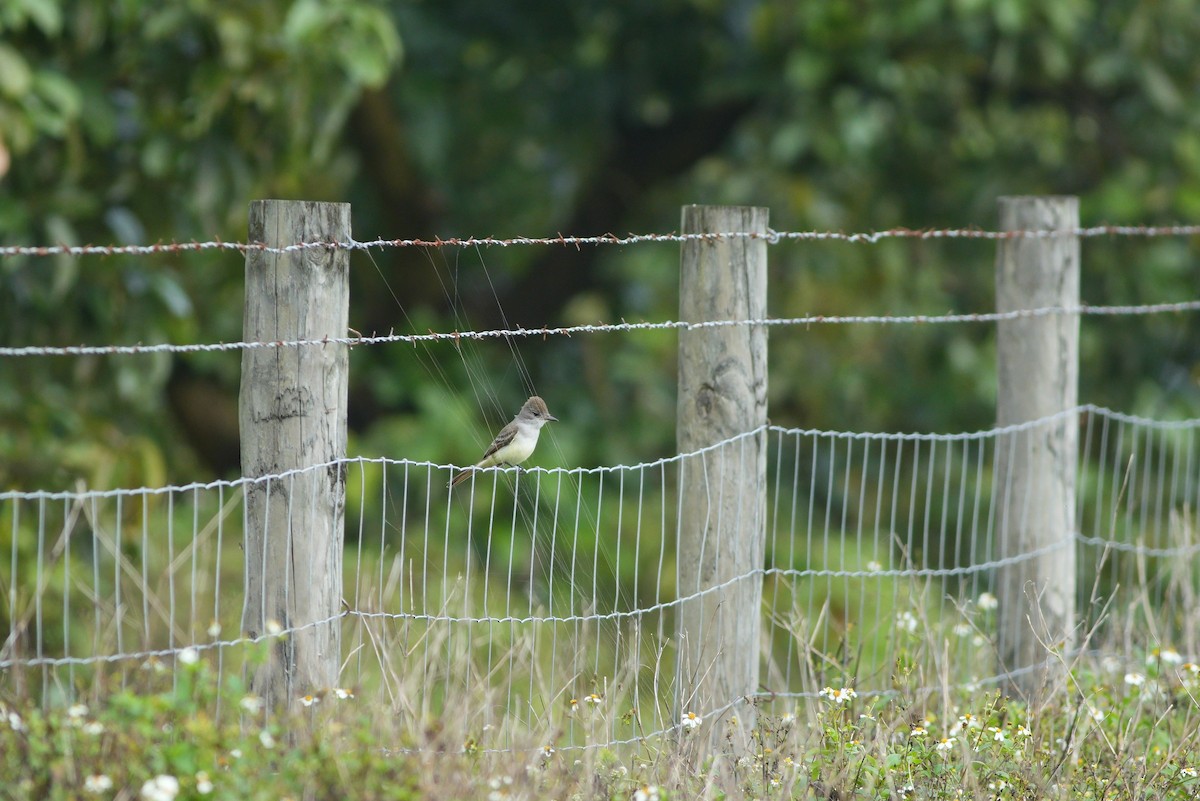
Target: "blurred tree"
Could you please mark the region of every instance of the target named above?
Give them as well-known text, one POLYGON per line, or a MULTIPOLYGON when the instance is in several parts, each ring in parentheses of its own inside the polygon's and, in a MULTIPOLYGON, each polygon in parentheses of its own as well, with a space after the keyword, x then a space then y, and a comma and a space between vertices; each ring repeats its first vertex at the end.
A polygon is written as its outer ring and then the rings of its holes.
MULTIPOLYGON (((909 4, 671 1, 657 3, 397 2, 148 4, 17 0, 0 13, 0 136, 12 165, 0 182, 0 234, 7 243, 242 238, 247 202, 269 195, 353 201, 356 237, 673 230, 684 202, 770 205, 776 228, 855 228, 994 225, 996 196, 1011 193, 1080 193, 1085 221, 1156 222, 1200 218, 1200 67, 1190 45, 1200 37, 1200 10, 1187 0, 1148 4, 1127 0, 922 0, 909 4)), ((675 317, 675 249, 652 246, 626 249, 522 248, 474 252, 395 250, 354 258, 352 324, 363 332, 675 317)), ((179 421, 217 469, 230 470, 229 420, 238 360, 215 358, 0 361, 0 415, 4 417, 2 483, 61 483, 97 458, 65 459, 48 441, 106 454, 129 452, 137 436, 175 445, 179 421), (175 418, 159 412, 168 384, 175 418)), ((988 425, 994 397, 988 326, 919 328, 831 327, 772 332, 772 418, 830 428, 956 429, 988 425)), ((0 261, 0 288, 10 300, 0 326, 4 342, 215 341, 239 336, 241 260, 190 255, 177 258, 0 261)), ((628 461, 670 450, 673 438, 673 337, 634 335, 615 342, 577 339, 514 344, 537 384, 573 422, 556 433, 569 461, 628 461)), ((982 243, 891 243, 879 245, 780 245, 772 250, 772 313, 936 313, 992 306, 991 249, 982 243)), ((417 443, 385 419, 427 416, 448 399, 498 391, 504 398, 478 437, 512 414, 524 394, 507 345, 463 347, 357 349, 353 358, 353 423, 374 450, 438 459, 468 459, 481 442, 468 434, 417 443)), ((1187 317, 1084 321, 1082 397, 1138 412, 1197 411, 1197 322, 1187 317)), ((1090 304, 1193 297, 1198 273, 1193 242, 1134 240, 1086 244, 1084 297, 1090 304)), ((172 454, 163 470, 191 469, 172 454)))

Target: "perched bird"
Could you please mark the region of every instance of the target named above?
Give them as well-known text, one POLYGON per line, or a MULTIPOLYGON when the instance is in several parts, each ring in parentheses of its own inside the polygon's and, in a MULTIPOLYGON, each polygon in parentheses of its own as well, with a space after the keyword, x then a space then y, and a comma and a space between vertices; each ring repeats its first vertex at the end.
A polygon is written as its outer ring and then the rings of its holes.
POLYGON ((475 469, 500 465, 515 466, 525 461, 533 452, 537 444, 541 428, 545 423, 558 420, 550 414, 544 401, 539 396, 532 396, 525 403, 515 418, 502 429, 487 449, 482 459, 473 467, 462 471, 451 481, 451 487, 456 486, 468 478, 475 469))

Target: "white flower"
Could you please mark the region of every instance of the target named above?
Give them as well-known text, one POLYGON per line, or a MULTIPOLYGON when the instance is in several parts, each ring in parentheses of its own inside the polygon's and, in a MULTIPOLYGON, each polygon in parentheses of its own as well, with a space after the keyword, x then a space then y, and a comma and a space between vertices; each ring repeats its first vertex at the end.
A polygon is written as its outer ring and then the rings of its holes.
POLYGON ((988 611, 995 610, 998 606, 998 598, 989 592, 983 592, 976 601, 981 610, 988 611))
POLYGON ((697 728, 702 722, 702 718, 693 712, 687 712, 683 717, 680 724, 685 731, 697 728))
POLYGON ((353 699, 355 696, 352 690, 341 688, 334 688, 333 692, 334 696, 340 700, 353 699))
POLYGON ((1025 737, 1030 737, 1032 733, 1030 729, 1025 726, 1024 724, 1018 725, 1016 732, 1018 736, 1025 737))
POLYGON ((1089 716, 1093 721, 1098 722, 1104 721, 1105 713, 1101 710, 1097 708, 1089 706, 1088 711, 1089 716))
POLYGON ((178 658, 181 663, 185 665, 191 665, 196 664, 199 660, 199 653, 197 649, 189 646, 180 651, 178 655, 178 658))
POLYGON ((104 774, 93 774, 86 777, 84 783, 84 791, 93 794, 99 794, 111 789, 113 787, 113 783, 110 777, 104 774))
POLYGON ((1179 774, 1187 778, 1194 778, 1200 776, 1200 772, 1199 772, 1194 768, 1188 767, 1184 767, 1179 770, 1179 774))
POLYGON ((595 693, 591 693, 583 699, 587 704, 598 707, 603 701, 603 697, 595 693))
POLYGON ((999 742, 1004 742, 1007 738, 1005 732, 997 726, 992 726, 988 727, 988 731, 992 732, 994 741, 999 742))
POLYGON ((827 686, 819 692, 819 695, 826 698, 832 702, 838 704, 842 704, 858 696, 856 692, 853 688, 843 688, 835 690, 827 686))
POLYGON ((908 735, 913 738, 924 737, 927 733, 927 729, 921 726, 913 726, 908 735))
POLYGON ((319 698, 311 694, 308 694, 300 698, 300 703, 305 707, 310 707, 319 702, 319 698))
POLYGON ((242 749, 234 748, 229 752, 229 756, 233 759, 241 759, 243 755, 242 749))
POLYGON ((269 636, 277 637, 283 634, 283 626, 276 620, 270 618, 265 625, 266 631, 269 636))
POLYGON ((1168 647, 1159 654, 1160 659, 1165 663, 1173 665, 1177 665, 1183 663, 1183 658, 1179 652, 1172 647, 1168 647))
POLYGON ((215 639, 220 635, 222 628, 220 622, 214 619, 207 629, 208 636, 215 639))
POLYGON ((173 801, 178 794, 180 789, 178 779, 170 775, 159 775, 154 778, 145 782, 141 789, 140 796, 143 801, 173 801))
POLYGON ((97 721, 89 721, 82 726, 82 732, 91 736, 97 736, 102 733, 103 733, 104 729, 103 725, 97 721))
POLYGON ((883 567, 880 561, 872 560, 867 563, 866 568, 869 572, 878 572, 882 571, 883 567))
POLYGON ((261 698, 255 695, 246 695, 239 702, 239 706, 245 711, 252 715, 258 714, 263 709, 263 702, 261 698))
POLYGON ((202 770, 195 775, 196 783, 196 790, 198 794, 205 795, 209 794, 213 791, 214 787, 207 773, 202 770))
POLYGON ((970 635, 974 629, 967 623, 958 623, 953 628, 953 633, 959 637, 965 637, 970 635))
POLYGON ((934 746, 936 751, 943 752, 948 752, 953 748, 956 741, 955 737, 952 736, 943 738, 934 746))
POLYGON ((969 712, 960 717, 956 723, 951 728, 949 733, 952 737, 960 733, 965 729, 978 729, 982 728, 982 724, 978 718, 969 712))
POLYGON ((643 785, 634 792, 633 801, 659 801, 660 796, 659 789, 656 785, 643 785))
POLYGON ((1127 685, 1134 686, 1141 686, 1146 682, 1146 677, 1142 674, 1134 672, 1130 672, 1125 674, 1124 680, 1127 685))
POLYGON ((896 619, 898 627, 903 631, 911 633, 916 631, 919 624, 918 620, 910 611, 905 611, 898 614, 896 619))
POLYGON ((550 745, 544 745, 540 751, 540 756, 544 759, 549 759, 555 753, 555 749, 550 745))
POLYGON ((259 740, 263 747, 267 749, 272 749, 275 747, 276 743, 273 737, 269 731, 264 728, 259 734, 259 740))
POLYGON ((70 720, 75 721, 79 721, 87 715, 89 710, 86 704, 78 703, 70 706, 67 710, 67 715, 70 720))
POLYGON ((15 712, 10 711, 7 715, 8 722, 11 729, 18 732, 25 730, 25 726, 20 716, 15 712))

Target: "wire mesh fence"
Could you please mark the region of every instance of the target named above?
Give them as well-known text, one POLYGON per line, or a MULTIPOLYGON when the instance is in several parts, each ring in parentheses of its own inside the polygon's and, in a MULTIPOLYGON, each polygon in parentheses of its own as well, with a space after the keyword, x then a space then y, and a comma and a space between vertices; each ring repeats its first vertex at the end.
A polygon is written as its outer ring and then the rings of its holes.
MULTIPOLYGON (((969 434, 867 434, 767 427, 670 460, 600 469, 487 470, 451 491, 447 465, 363 457, 344 462, 349 487, 343 610, 334 618, 309 625, 338 625, 343 632, 339 684, 324 693, 349 692, 417 725, 446 713, 462 715, 499 750, 539 732, 568 747, 615 743, 673 729, 686 714, 710 715, 675 692, 687 682, 677 658, 676 615, 697 594, 681 593, 677 560, 680 472, 740 470, 748 437, 768 446, 767 556, 762 568, 699 592, 721 597, 745 582, 762 582, 763 635, 758 658, 764 699, 812 698, 822 686, 854 686, 860 693, 993 680, 1007 672, 996 651, 995 584, 998 569, 1040 557, 1038 552, 1001 554, 996 539, 998 454, 1021 432, 1060 424, 1080 427, 1079 530, 1051 547, 1078 549, 1082 647, 1116 653, 1164 647, 1196 655, 1197 540, 1193 519, 1198 487, 1195 420, 1164 424, 1086 406, 1028 424, 969 434)), ((0 651, 0 690, 64 701, 125 685, 148 666, 168 669, 189 650, 212 662, 218 672, 244 672, 257 647, 285 647, 298 631, 282 620, 256 642, 241 635, 247 566, 243 553, 245 492, 255 484, 305 481, 326 475, 323 465, 281 476, 169 488, 0 494, 6 556, 0 568, 7 636, 0 651)))
MULTIPOLYGON (((316 641, 337 643, 336 685, 294 688, 293 705, 353 697, 401 721, 394 749, 431 739, 421 732, 450 715, 487 750, 510 751, 540 740, 568 749, 600 747, 652 738, 735 712, 745 703, 785 710, 841 686, 865 695, 995 685, 1040 668, 1013 662, 1002 619, 1005 581, 1032 565, 1072 553, 1077 614, 1068 636, 1038 643, 1047 660, 1128 657, 1141 651, 1200 657, 1194 614, 1198 580, 1196 419, 1163 423, 1086 405, 1015 425, 959 434, 838 432, 763 425, 686 453, 648 463, 572 469, 488 469, 451 488, 455 466, 403 459, 354 457, 259 477, 164 487, 0 492, 0 692, 60 704, 136 685, 145 671, 172 679, 176 662, 201 659, 250 688, 264 665, 286 653, 290 665, 316 641), (326 580, 291 549, 296 539, 339 519, 340 509, 293 508, 292 498, 344 498, 296 489, 345 481, 345 546, 339 550, 341 605, 314 620, 268 619, 266 594, 250 591, 267 575, 267 553, 286 552, 281 610, 326 580), (1049 431, 1077 440, 1070 527, 1059 532, 1021 504, 1037 474, 1014 481, 1005 466, 1049 431), (765 554, 754 569, 703 575, 679 556, 686 520, 703 520, 701 553, 721 554, 732 541, 765 536, 765 554), (735 647, 760 684, 711 698, 693 694, 720 654, 735 647), (752 473, 751 455, 766 452, 765 504, 728 503, 725 476, 752 473), (1026 528, 1046 528, 1057 536, 1023 549, 1004 538, 1008 516, 1026 528), (755 621, 759 642, 732 646, 725 635, 755 621), (682 490, 700 479, 702 502, 682 490), (264 497, 267 520, 249 512, 264 497)), ((675 321, 211 343, 0 347, 0 359, 429 343, 560 336, 832 324, 1033 323, 1044 318, 1178 313, 1200 310, 1200 299, 1134 306, 1039 305, 994 312, 935 315, 860 315, 675 321)), ((723 240, 875 242, 892 238, 1008 241, 1064 237, 1197 235, 1200 226, 1099 226, 1043 231, 760 232, 308 242, 284 244, 205 242, 142 246, 2 247, 0 257, 17 260, 229 250, 256 256, 391 247, 580 246, 723 240)), ((252 704, 215 714, 259 714, 252 704)), ((1032 618, 1019 637, 1039 636, 1032 618)))

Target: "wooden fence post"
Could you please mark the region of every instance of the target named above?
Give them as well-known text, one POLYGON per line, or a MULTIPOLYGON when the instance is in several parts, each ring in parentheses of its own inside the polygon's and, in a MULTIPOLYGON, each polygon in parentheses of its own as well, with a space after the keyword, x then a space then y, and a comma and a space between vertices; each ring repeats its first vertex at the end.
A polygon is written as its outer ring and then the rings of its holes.
MULTIPOLYGON (((286 629, 306 627, 272 643, 270 659, 251 680, 253 691, 275 707, 336 685, 340 657, 340 626, 345 470, 341 465, 304 470, 289 476, 246 485, 245 580, 244 632, 253 638, 269 632, 273 622, 286 629)), ((339 344, 313 346, 256 348, 243 351, 240 402, 240 427, 243 475, 254 478, 327 463, 345 457, 349 347, 339 344)), ((244 335, 245 341, 317 340, 348 335, 348 250, 307 249, 286 254, 249 250, 246 255, 244 335)), ((302 242, 350 240, 350 204, 265 200, 249 205, 249 240, 276 247, 302 242)))
MULTIPOLYGON (((1057 674, 1047 647, 1070 649, 1075 622, 1075 504, 1078 438, 1077 415, 1065 413, 1053 422, 997 438, 998 461, 995 485, 1000 558, 1016 557, 1043 549, 1043 554, 999 568, 997 576, 998 618, 998 656, 1001 672, 1029 669, 1008 682, 1008 691, 1031 697, 1049 688, 1057 674)), ((998 380, 997 421, 1000 426, 1019 424, 1075 409, 1077 404, 1079 315, 1075 313, 1016 318, 998 323, 997 350, 998 380)), ((1078 235, 1064 234, 1000 240, 996 264, 997 310, 1001 312, 1034 308, 1079 306, 1080 245, 1078 235)), ((999 200, 1001 230, 1077 231, 1080 226, 1077 197, 1004 197, 999 200)))
MULTIPOLYGON (((682 602, 678 611, 677 715, 704 714, 758 690, 762 587, 765 553, 766 472, 766 431, 680 464, 681 496, 676 588, 680 599, 708 590, 704 595, 682 602), (717 590, 713 588, 739 576, 745 577, 717 590)), ((679 338, 677 449, 686 453, 765 425, 767 418, 767 332, 764 326, 739 325, 680 331, 679 338)), ((680 316, 688 322, 766 318, 767 276, 766 240, 760 236, 686 240, 681 251, 680 316)), ((681 227, 684 234, 746 232, 766 235, 769 209, 754 207, 684 206, 681 227)), ((745 705, 734 709, 744 732, 753 724, 753 707, 745 705)), ((708 720, 706 742, 715 743, 723 734, 708 720)))

